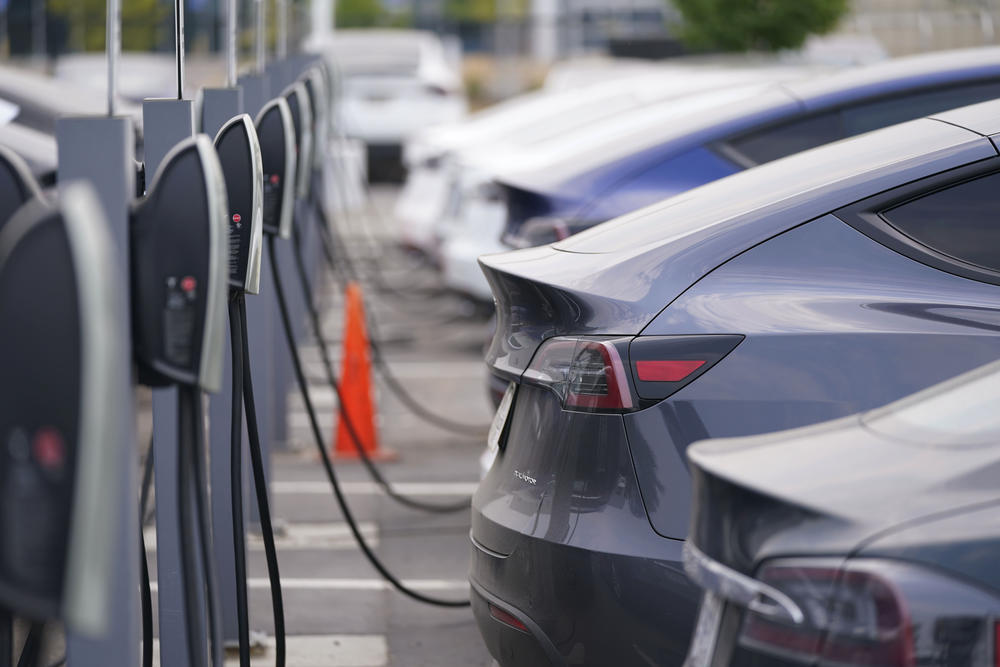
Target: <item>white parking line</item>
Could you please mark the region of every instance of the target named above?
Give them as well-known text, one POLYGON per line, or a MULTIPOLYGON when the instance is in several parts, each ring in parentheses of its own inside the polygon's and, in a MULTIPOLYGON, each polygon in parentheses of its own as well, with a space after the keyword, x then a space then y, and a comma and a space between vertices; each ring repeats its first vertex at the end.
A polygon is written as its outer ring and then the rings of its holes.
MULTIPOLYGON (((388 644, 384 635, 292 635, 287 637, 286 647, 287 651, 286 658, 287 664, 293 667, 385 667, 388 663, 388 644)), ((252 665, 269 665, 274 663, 273 639, 268 639, 268 649, 261 655, 253 655, 252 665)), ((224 663, 228 667, 235 667, 239 665, 238 656, 228 655, 224 663)), ((154 640, 154 666, 159 666, 159 640, 154 640)))
MULTIPOLYGON (((356 548, 356 544, 348 526, 343 522, 317 523, 290 523, 280 527, 281 531, 275 538, 276 548, 280 551, 333 550, 347 550, 356 548)), ((379 541, 378 526, 370 522, 360 522, 359 527, 371 548, 377 548, 379 541)), ((250 531, 247 536, 247 548, 251 551, 264 551, 263 536, 250 531)), ((147 551, 152 552, 156 547, 156 538, 155 527, 146 527, 143 532, 147 551)))
MULTIPOLYGON (((390 590, 391 586, 382 579, 366 578, 281 578, 282 591, 347 591, 376 592, 390 590)), ((402 580, 408 588, 419 591, 468 591, 468 582, 464 580, 427 579, 402 580)), ((253 589, 269 590, 270 583, 267 578, 248 578, 248 588, 253 589)), ((158 591, 158 582, 153 581, 150 586, 153 592, 158 591)))
MULTIPOLYGON (((468 496, 473 494, 478 486, 478 482, 398 482, 391 485, 396 492, 407 495, 426 496, 468 496)), ((272 494, 329 495, 332 491, 329 482, 323 481, 275 481, 270 484, 272 494)), ((374 482, 363 481, 359 482, 341 482, 341 486, 345 493, 353 495, 383 495, 382 489, 374 482)))

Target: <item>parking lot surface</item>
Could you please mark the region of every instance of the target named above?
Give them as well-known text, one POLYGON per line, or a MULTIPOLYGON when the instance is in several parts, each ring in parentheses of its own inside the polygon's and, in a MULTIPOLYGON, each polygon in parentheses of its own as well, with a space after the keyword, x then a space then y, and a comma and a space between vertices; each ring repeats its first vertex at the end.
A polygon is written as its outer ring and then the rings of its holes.
MULTIPOLYGON (((273 457, 272 510, 281 532, 277 541, 288 634, 288 665, 339 667, 472 667, 492 664, 468 609, 442 609, 417 603, 390 589, 358 551, 335 501, 317 455, 301 398, 293 386, 288 393, 289 443, 273 457)), ((383 279, 400 290, 380 295, 366 289, 367 303, 384 341, 383 348, 399 381, 431 410, 464 422, 486 426, 493 415, 486 392, 482 350, 487 334, 487 321, 459 298, 437 291, 404 297, 410 284, 434 285, 434 271, 389 250, 383 255, 401 260, 399 266, 382 265, 383 279)), ((443 598, 462 599, 468 595, 469 513, 427 514, 402 507, 382 494, 358 462, 341 462, 337 469, 363 532, 388 567, 414 589, 443 598)), ((476 485, 483 442, 478 438, 446 432, 413 416, 376 375, 375 390, 380 448, 395 455, 395 460, 381 465, 387 477, 403 492, 430 503, 448 504, 471 494, 476 485)), ((249 587, 251 630, 266 636, 253 664, 273 664, 273 628, 265 558, 261 539, 251 534, 248 544, 249 587)), ((332 440, 336 405, 333 392, 326 385, 318 349, 310 340, 300 348, 323 431, 332 440)), ((343 300, 334 282, 327 280, 328 287, 321 290, 327 339, 339 356, 343 300)), ((371 248, 371 236, 360 237, 356 225, 348 242, 358 253, 371 248)), ((367 220, 380 240, 393 240, 386 219, 367 220)), ((379 210, 389 210, 395 189, 383 189, 374 194, 379 210)), ((156 573, 152 527, 146 528, 152 576, 156 573)))

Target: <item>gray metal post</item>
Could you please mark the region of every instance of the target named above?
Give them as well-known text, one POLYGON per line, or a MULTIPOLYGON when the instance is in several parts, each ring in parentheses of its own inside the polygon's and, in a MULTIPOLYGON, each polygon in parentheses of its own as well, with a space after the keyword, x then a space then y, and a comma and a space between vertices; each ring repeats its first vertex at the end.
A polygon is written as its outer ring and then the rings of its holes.
MULTIPOLYGON (((67 637, 67 659, 70 667, 133 667, 139 663, 140 611, 138 590, 139 576, 139 525, 137 511, 137 443, 134 419, 134 394, 125 390, 121 396, 108 396, 106 400, 119 401, 124 407, 120 413, 129 416, 118 425, 116 442, 120 443, 121 478, 119 482, 118 516, 114 547, 116 575, 111 599, 109 635, 101 639, 85 638, 70 633, 67 637)), ((58 183, 63 187, 75 181, 87 181, 92 185, 104 211, 120 260, 123 303, 119 304, 120 312, 129 313, 129 206, 135 189, 134 134, 131 120, 109 116, 105 118, 63 118, 58 121, 56 133, 58 146, 58 183)), ((108 0, 108 54, 111 62, 117 58, 120 23, 120 5, 118 0, 108 0)), ((122 340, 131 342, 130 322, 120 322, 122 340)), ((132 378, 123 378, 115 387, 133 387, 132 378)), ((115 98, 114 78, 109 80, 109 99, 115 98)), ((131 360, 131 348, 120 351, 131 360)))
MULTIPOLYGON (((158 604, 159 616, 160 664, 165 667, 184 666, 188 659, 186 648, 188 644, 184 604, 180 544, 182 539, 178 514, 177 481, 178 471, 177 467, 178 433, 177 429, 178 395, 176 387, 153 390, 153 443, 155 462, 158 604)), ((175 6, 175 35, 177 50, 177 75, 178 99, 150 99, 143 102, 144 152, 147 187, 152 184, 161 163, 174 146, 193 135, 195 126, 193 103, 183 99, 183 2, 175 6)), ((200 618, 198 624, 200 636, 193 639, 200 645, 206 645, 205 618, 200 618)))
MULTIPOLYGON (((171 667, 183 665, 188 661, 181 560, 177 489, 177 456, 178 440, 177 423, 178 395, 175 387, 153 390, 153 444, 155 463, 158 605, 159 613, 160 665, 171 667)), ((152 184, 157 169, 170 150, 178 143, 194 134, 194 105, 187 100, 157 99, 143 102, 144 143, 147 184, 152 184)), ((202 637, 195 638, 196 643, 205 644, 204 625, 202 624, 202 637)))
MULTIPOLYGON (((274 322, 278 319, 276 299, 267 252, 261 258, 260 294, 247 300, 247 314, 251 370, 255 389, 258 427, 262 448, 262 456, 266 475, 270 480, 271 454, 275 438, 273 426, 274 396, 276 392, 273 382, 274 360, 274 322)), ((262 0, 255 0, 256 45, 254 73, 240 77, 239 84, 243 90, 245 111, 254 117, 270 99, 270 80, 265 74, 266 61, 264 4, 262 0)), ((249 521, 259 524, 259 511, 255 497, 251 495, 249 521)))
MULTIPOLYGON (((230 450, 231 405, 233 400, 231 377, 231 341, 226 337, 224 355, 223 381, 221 391, 209 397, 209 429, 210 473, 214 563, 216 567, 223 639, 227 646, 238 644, 238 616, 236 608, 237 585, 231 499, 230 450)), ((216 136, 221 128, 234 117, 243 113, 243 90, 236 85, 236 0, 228 0, 226 6, 227 88, 204 89, 201 124, 202 132, 212 137, 216 136)), ((243 432, 244 489, 250 489, 246 463, 249 459, 246 428, 243 432)), ((243 516, 248 513, 245 493, 243 516)))
MULTIPOLYGON (((273 431, 276 444, 283 447, 287 446, 289 435, 286 400, 293 377, 289 355, 285 347, 284 337, 278 329, 280 325, 276 321, 272 323, 274 346, 274 374, 273 385, 276 391, 273 397, 273 431)), ((275 0, 276 48, 276 58, 269 68, 273 95, 279 94, 296 79, 297 73, 288 57, 288 6, 286 0, 275 0)), ((297 336, 301 335, 304 314, 303 303, 295 274, 293 249, 290 242, 278 243, 277 252, 279 267, 285 274, 283 282, 286 286, 293 329, 297 336)), ((300 223, 300 203, 296 202, 296 225, 300 223)))

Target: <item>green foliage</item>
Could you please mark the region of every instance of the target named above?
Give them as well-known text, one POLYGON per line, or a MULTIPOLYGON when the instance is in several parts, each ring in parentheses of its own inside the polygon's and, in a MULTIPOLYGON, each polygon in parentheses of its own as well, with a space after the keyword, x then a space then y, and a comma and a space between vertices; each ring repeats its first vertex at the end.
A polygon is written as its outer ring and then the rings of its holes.
MULTIPOLYGON (((72 46, 89 51, 103 50, 105 46, 106 0, 47 0, 47 10, 52 16, 63 18, 70 27, 71 39, 77 43, 72 46)), ((151 51, 157 46, 163 23, 169 13, 170 5, 166 5, 160 0, 122 0, 122 35, 123 49, 131 51, 151 51)))
POLYGON ((337 0, 336 7, 336 16, 337 26, 345 28, 368 27, 389 27, 400 28, 412 26, 412 16, 407 12, 390 12, 383 8, 379 0, 337 0))
POLYGON ((801 46, 810 34, 821 34, 832 30, 848 8, 848 0, 672 0, 685 19, 682 36, 687 43, 696 48, 716 49, 726 51, 746 51, 750 50, 771 51, 801 46))
POLYGON ((527 13, 530 0, 444 0, 443 11, 444 17, 452 21, 463 23, 494 23, 500 18, 515 19, 524 17, 527 13))
POLYGON ((451 20, 459 22, 472 22, 485 23, 494 22, 496 18, 497 0, 445 0, 444 7, 444 15, 451 20))
POLYGON ((338 27, 366 27, 378 25, 382 11, 379 0, 339 0, 336 4, 336 18, 338 27))

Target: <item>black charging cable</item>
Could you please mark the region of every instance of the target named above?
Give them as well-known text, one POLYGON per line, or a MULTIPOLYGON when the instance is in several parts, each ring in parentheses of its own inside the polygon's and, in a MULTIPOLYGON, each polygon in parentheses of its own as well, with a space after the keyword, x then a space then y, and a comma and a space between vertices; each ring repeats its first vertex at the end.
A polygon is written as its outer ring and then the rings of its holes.
POLYGON ((153 634, 152 601, 149 569, 142 524, 140 523, 141 573, 141 594, 142 634, 142 667, 153 667, 153 634))
MULTIPOLYGON (((476 425, 455 421, 431 411, 421 404, 402 384, 394 374, 385 358, 380 345, 376 341, 379 336, 375 323, 368 317, 366 323, 373 335, 369 337, 369 346, 376 371, 382 376, 391 392, 414 414, 426 422, 444 430, 463 435, 484 438, 488 431, 488 425, 476 425)), ((338 274, 335 253, 329 246, 333 242, 325 223, 320 220, 320 238, 325 260, 334 276, 338 274)), ((300 272, 304 272, 304 260, 302 256, 300 240, 294 239, 295 243, 296 259, 300 272)), ((326 340, 314 325, 314 332, 322 353, 326 348, 326 340)), ((315 305, 309 292, 305 298, 308 307, 315 310, 315 305)), ((293 237, 297 237, 298 233, 293 225, 293 237)))
POLYGON ((17 667, 37 667, 41 658, 45 628, 44 624, 39 622, 32 622, 30 626, 17 663, 17 667))
POLYGON ((279 569, 268 495, 255 403, 250 358, 246 308, 245 299, 240 298, 238 302, 242 349, 242 364, 244 369, 243 398, 248 429, 249 448, 256 495, 259 512, 272 600, 272 613, 274 622, 276 667, 284 667, 286 660, 286 635, 283 600, 279 569))
POLYGON ((334 370, 330 354, 322 329, 321 321, 308 282, 298 229, 293 224, 293 240, 296 269, 314 336, 317 342, 325 371, 327 382, 337 395, 339 410, 339 416, 343 421, 349 437, 363 464, 372 478, 390 498, 403 505, 415 509, 435 513, 453 513, 470 509, 471 498, 467 497, 453 504, 441 505, 419 501, 397 492, 383 475, 366 450, 351 417, 347 411, 339 380, 334 370))
POLYGON ((349 507, 325 446, 296 345, 278 264, 274 236, 267 238, 271 270, 278 299, 279 309, 287 345, 291 357, 296 378, 306 408, 315 442, 326 474, 331 484, 334 495, 355 540, 367 559, 383 578, 401 593, 414 600, 435 606, 455 608, 470 607, 470 600, 444 600, 425 595, 410 588, 391 573, 375 554, 365 540, 349 507))
POLYGON ((249 627, 249 615, 245 534, 245 525, 243 511, 242 411, 243 377, 242 338, 240 323, 240 312, 238 302, 242 295, 234 291, 230 297, 228 308, 231 345, 231 407, 230 474, 232 528, 236 582, 236 595, 239 659, 241 667, 251 667, 249 627))
POLYGON ((144 462, 140 496, 139 527, 141 566, 141 608, 142 620, 142 667, 152 667, 153 661, 153 623, 151 585, 144 533, 145 521, 154 468, 154 451, 151 442, 144 462))

